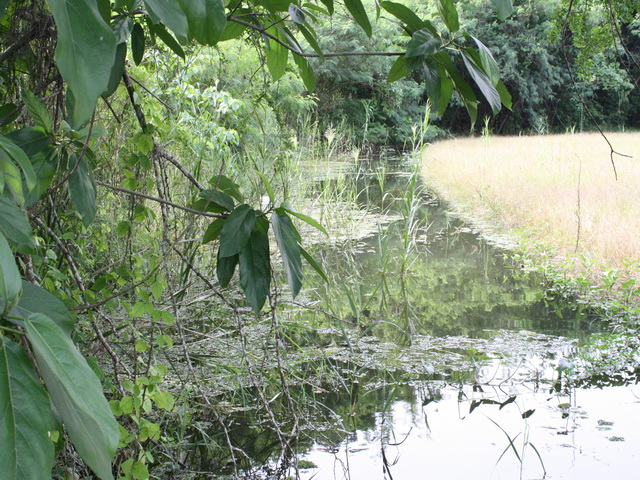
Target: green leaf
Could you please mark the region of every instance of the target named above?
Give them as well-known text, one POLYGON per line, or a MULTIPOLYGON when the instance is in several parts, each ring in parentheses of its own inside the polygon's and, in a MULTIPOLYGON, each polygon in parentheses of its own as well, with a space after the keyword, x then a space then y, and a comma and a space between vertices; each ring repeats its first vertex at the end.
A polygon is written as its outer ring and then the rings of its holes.
POLYGON ((232 39, 239 38, 243 34, 247 27, 246 26, 232 21, 228 21, 223 32, 222 32, 221 36, 219 40, 220 42, 225 41, 232 39))
POLYGON ((436 53, 441 46, 440 40, 434 37, 427 27, 413 33, 412 37, 407 46, 406 57, 414 57, 432 55, 436 53))
POLYGON ((496 8, 497 17, 501 20, 505 20, 512 13, 513 9, 513 5, 512 0, 492 0, 492 1, 496 8))
MULTIPOLYGON (((474 41, 478 47, 478 55, 483 69, 489 78, 492 83, 495 87, 500 80, 500 72, 499 67, 492 54, 490 50, 479 40, 471 35, 471 37, 474 41)), ((474 60, 477 64, 477 59, 474 58, 474 60)))
POLYGON ((21 110, 18 106, 13 103, 8 103, 0 106, 0 126, 8 125, 16 119, 20 114, 21 110))
POLYGON ((173 32, 182 44, 186 44, 189 32, 189 27, 186 14, 180 7, 180 3, 175 0, 144 0, 144 3, 151 18, 154 24, 158 24, 161 22, 173 32))
POLYGON ((297 24, 302 25, 306 22, 306 17, 304 12, 299 6, 294 3, 290 3, 288 8, 288 12, 290 17, 293 22, 297 24))
POLYGON ((444 52, 439 52, 435 57, 439 64, 447 73, 467 110, 471 120, 472 125, 474 125, 477 119, 477 100, 474 92, 458 71, 448 54, 444 52))
POLYGON ((487 100, 491 107, 494 115, 500 111, 501 107, 500 95, 489 78, 473 59, 469 53, 463 50, 462 53, 462 57, 465 65, 471 76, 474 80, 482 93, 487 100))
POLYGON ((9 4, 9 0, 0 0, 0 17, 4 16, 6 12, 7 8, 9 4))
POLYGON ((19 166, 22 171, 27 189, 30 190, 35 186, 37 179, 34 169, 29 158, 23 150, 14 143, 11 139, 6 136, 0 136, 0 148, 19 166))
POLYGON ((124 42, 117 45, 115 58, 110 75, 109 81, 107 87, 103 93, 101 94, 103 98, 108 98, 115 92, 121 81, 125 68, 125 64, 127 49, 127 43, 124 42))
POLYGON ((316 85, 316 79, 313 70, 309 64, 306 58, 294 54, 293 57, 295 62, 299 68, 302 79, 304 83, 306 89, 310 92, 315 91, 316 85))
POLYGON ((256 221, 255 211, 249 205, 243 204, 235 208, 230 214, 226 220, 221 232, 219 255, 221 257, 228 257, 239 253, 249 240, 251 233, 256 221))
POLYGON ((149 154, 153 150, 154 146, 154 141, 152 136, 146 133, 142 132, 137 132, 132 139, 135 146, 139 153, 144 154, 149 154))
POLYGON ((300 252, 302 256, 306 259, 309 264, 321 277, 324 281, 328 283, 328 279, 324 271, 310 254, 301 246, 299 246, 300 252))
POLYGON ((25 319, 35 313, 41 313, 45 314, 57 324, 68 337, 74 328, 75 322, 66 306, 57 298, 49 292, 38 286, 23 280, 22 283, 22 294, 18 303, 12 311, 12 315, 19 316, 25 319))
POLYGON ((216 266, 216 275, 221 286, 221 287, 226 288, 229 284, 234 274, 237 265, 239 261, 239 253, 229 257, 220 257, 218 250, 216 266))
POLYGON ((0 149, 0 193, 4 193, 6 191, 18 204, 24 204, 25 198, 22 186, 22 179, 18 168, 4 150, 0 149))
POLYGON ((310 26, 298 25, 298 28, 314 51, 320 56, 321 60, 324 60, 324 55, 317 41, 317 36, 310 26))
POLYGON ((411 34, 425 27, 425 23, 415 14, 413 10, 402 4, 389 1, 384 1, 380 3, 382 8, 397 18, 405 24, 411 34))
MULTIPOLYGON (((243 202, 244 198, 240 191, 240 186, 225 175, 217 175, 210 180, 210 184, 216 189, 224 192, 234 198, 239 202, 243 202)), ((233 207, 233 202, 231 205, 231 210, 233 207)))
POLYGON ((107 89, 112 66, 115 60, 116 42, 114 33, 102 18, 94 0, 49 0, 48 3, 56 23, 58 35, 56 54, 57 66, 72 94, 73 99, 72 106, 73 110, 69 112, 71 126, 77 129, 89 121, 95 108, 98 97, 107 89))
POLYGON ((452 97, 454 89, 454 83, 447 75, 445 68, 438 64, 438 74, 440 78, 441 85, 440 90, 440 95, 437 106, 437 115, 440 116, 444 113, 452 97))
POLYGON ((183 59, 185 59, 185 53, 178 41, 170 34, 162 24, 150 24, 149 27, 152 33, 153 33, 159 38, 176 54, 183 59))
POLYGON ((224 212, 231 211, 234 209, 235 205, 232 197, 226 193, 216 189, 216 190, 207 189, 200 192, 199 195, 200 198, 193 203, 192 207, 199 210, 219 213, 224 212))
POLYGON ((113 478, 111 466, 119 440, 119 430, 118 425, 103 394, 100 381, 70 340, 55 322, 43 314, 34 314, 25 322, 27 335, 38 363, 39 368, 53 402, 77 451, 90 468, 103 480, 113 478))
POLYGON ((432 105, 438 105, 441 94, 441 81, 437 66, 437 64, 430 58, 424 62, 424 82, 426 91, 432 105))
POLYGON ((407 68, 406 62, 406 58, 404 55, 398 57, 392 65, 388 73, 387 78, 387 82, 391 83, 407 76, 410 72, 407 68))
POLYGON ((18 301, 22 290, 22 285, 19 271, 15 262, 14 256, 4 235, 0 233, 0 315, 3 315, 10 311, 18 301))
POLYGON ((111 23, 111 28, 114 33, 116 40, 117 45, 128 42, 132 32, 134 24, 132 18, 126 15, 118 15, 111 23))
POLYGON ((51 135, 54 129, 53 120, 49 112, 35 95, 28 90, 24 89, 22 91, 22 98, 29 113, 35 122, 37 126, 42 127, 47 134, 51 135))
POLYGON ((20 252, 27 252, 35 247, 33 239, 31 227, 25 213, 13 202, 4 196, 0 196, 0 230, 4 235, 16 248, 20 252))
POLYGON ((455 6, 452 0, 438 0, 438 8, 440 15, 442 18, 449 31, 453 33, 460 29, 458 14, 455 6))
POLYGON ((327 236, 329 236, 328 232, 325 229, 321 224, 312 218, 298 212, 287 202, 283 202, 281 206, 285 211, 291 215, 296 217, 301 220, 315 228, 327 236))
POLYGON ((203 236, 202 243, 205 244, 211 242, 219 237, 225 222, 225 219, 219 218, 213 221, 207 228, 203 236))
MULTIPOLYGON (((93 222, 96 212, 96 190, 90 167, 85 158, 82 158, 68 181, 68 187, 71 199, 75 209, 81 218, 86 227, 93 222)), ((77 158, 74 153, 70 160, 71 167, 74 168, 77 162, 77 158)))
POLYGON ((511 110, 512 106, 512 99, 511 95, 502 81, 499 81, 496 86, 496 88, 500 96, 500 99, 502 103, 507 109, 511 110))
POLYGON ((255 313, 259 313, 264 305, 268 294, 271 281, 270 256, 268 236, 261 232, 255 230, 251 232, 249 240, 240 252, 239 261, 240 283, 249 304, 255 313))
POLYGON ((226 21, 225 7, 222 0, 178 0, 182 9, 186 15, 189 27, 189 31, 190 35, 203 45, 215 45, 219 40, 225 28, 227 20, 226 21))
POLYGON ((351 14, 354 19, 367 35, 367 36, 371 37, 372 33, 372 28, 365 9, 361 1, 362 0, 345 0, 344 3, 347 9, 351 14))
POLYGON ((131 36, 131 46, 132 56, 135 64, 138 65, 141 63, 144 55, 145 45, 145 36, 144 31, 142 27, 139 23, 136 23, 133 28, 131 36))
POLYGON ((0 446, 0 465, 2 465, 1 479, 32 479, 51 478, 54 456, 54 445, 48 435, 53 423, 49 397, 36 376, 31 362, 22 346, 9 340, 4 336, 0 336, 0 446))
MULTIPOLYGON (((285 73, 288 62, 289 50, 287 49, 279 43, 272 39, 268 39, 269 46, 265 51, 267 66, 270 73, 274 81, 279 80, 285 73)), ((281 37, 282 36, 277 28, 271 28, 268 32, 277 37, 281 37)))
POLYGON ((329 15, 333 15, 334 11, 334 4, 333 0, 321 0, 322 3, 326 6, 329 13, 329 15))
POLYGON ((293 299, 297 296, 302 286, 303 280, 302 262, 301 261, 299 245, 291 219, 284 213, 274 212, 271 218, 271 222, 276 240, 283 262, 289 286, 291 288, 293 299))

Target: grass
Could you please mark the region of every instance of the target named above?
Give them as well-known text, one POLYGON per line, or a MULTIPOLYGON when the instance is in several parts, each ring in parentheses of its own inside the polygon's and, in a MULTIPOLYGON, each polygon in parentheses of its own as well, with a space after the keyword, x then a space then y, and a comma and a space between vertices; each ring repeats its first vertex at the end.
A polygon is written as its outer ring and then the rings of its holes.
MULTIPOLYGON (((616 151, 633 157, 614 156, 617 180, 611 162, 609 146, 601 135, 586 133, 527 137, 497 137, 467 138, 438 142, 425 150, 422 173, 428 183, 446 199, 461 207, 464 215, 474 220, 498 227, 501 231, 514 234, 526 248, 535 245, 551 253, 553 259, 573 274, 588 277, 592 281, 600 280, 604 272, 629 270, 640 258, 640 133, 615 133, 606 134, 616 151)), ((638 269, 630 273, 637 278, 638 269)))

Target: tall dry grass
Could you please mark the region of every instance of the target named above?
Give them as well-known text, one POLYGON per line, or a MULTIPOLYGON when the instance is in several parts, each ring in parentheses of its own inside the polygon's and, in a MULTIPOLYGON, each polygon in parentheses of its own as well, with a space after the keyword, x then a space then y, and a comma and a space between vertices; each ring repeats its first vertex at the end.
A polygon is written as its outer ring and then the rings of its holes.
POLYGON ((504 231, 526 236, 535 244, 551 250, 555 258, 574 269, 573 273, 597 275, 601 270, 624 269, 627 262, 640 260, 640 133, 606 134, 614 149, 633 158, 613 155, 618 177, 616 181, 607 143, 600 134, 574 134, 526 137, 491 137, 458 139, 438 142, 426 149, 422 173, 427 182, 449 200, 463 208, 465 214, 474 219, 497 225, 504 231), (584 271, 585 258, 595 261, 589 272, 584 271))

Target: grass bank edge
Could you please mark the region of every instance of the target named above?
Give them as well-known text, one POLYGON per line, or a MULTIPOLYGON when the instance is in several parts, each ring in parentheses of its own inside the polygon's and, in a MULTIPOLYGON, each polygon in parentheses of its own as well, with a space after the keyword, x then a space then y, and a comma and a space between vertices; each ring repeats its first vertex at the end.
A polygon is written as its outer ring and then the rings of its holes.
MULTIPOLYGON (((523 268, 540 272, 551 294, 563 301, 574 302, 576 307, 612 320, 636 323, 640 320, 640 225, 626 219, 640 218, 640 203, 635 207, 633 192, 640 183, 640 165, 626 157, 615 158, 619 179, 614 180, 607 143, 599 134, 567 134, 530 137, 482 137, 441 141, 427 148, 423 154, 422 175, 429 188, 451 206, 452 213, 473 226, 490 242, 514 252, 516 260, 523 268), (625 244, 623 248, 617 248, 616 241, 625 244)), ((627 134, 607 134, 615 148, 640 159, 640 133, 627 134)))

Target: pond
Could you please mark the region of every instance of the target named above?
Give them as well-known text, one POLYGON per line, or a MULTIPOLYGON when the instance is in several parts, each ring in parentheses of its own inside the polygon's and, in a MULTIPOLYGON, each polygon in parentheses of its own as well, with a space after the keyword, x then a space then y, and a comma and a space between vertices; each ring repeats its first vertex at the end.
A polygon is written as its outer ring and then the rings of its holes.
MULTIPOLYGON (((598 320, 574 311, 547 294, 543 278, 524 269, 517 259, 450 215, 446 207, 439 203, 400 162, 373 165, 346 173, 348 181, 325 176, 319 190, 352 188, 353 208, 375 215, 376 230, 315 247, 314 255, 321 259, 330 282, 313 281, 303 302, 314 308, 290 307, 280 321, 290 371, 297 372, 299 383, 292 382, 290 395, 298 399, 298 418, 292 439, 288 440, 293 452, 282 463, 282 432, 275 431, 248 410, 232 416, 227 433, 230 442, 242 444, 252 461, 235 478, 366 479, 572 479, 629 478, 640 465, 640 387, 636 386, 638 355, 598 320), (598 366, 606 356, 608 368, 598 366), (299 372, 312 372, 307 379, 299 372)), ((214 468, 201 458, 199 471, 214 468)))

